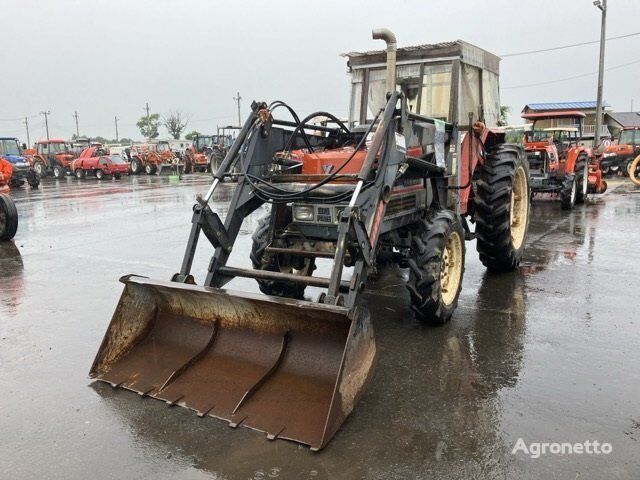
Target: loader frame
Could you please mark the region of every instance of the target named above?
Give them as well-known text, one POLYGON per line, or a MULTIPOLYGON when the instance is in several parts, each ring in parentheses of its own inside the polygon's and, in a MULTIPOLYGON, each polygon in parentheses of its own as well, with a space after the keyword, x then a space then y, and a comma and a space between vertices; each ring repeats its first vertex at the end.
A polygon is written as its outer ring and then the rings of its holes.
MULTIPOLYGON (((446 208, 448 204, 448 184, 451 177, 445 174, 445 169, 419 158, 409 158, 424 174, 415 187, 428 191, 422 208, 416 208, 414 212, 384 221, 385 208, 391 196, 401 163, 406 160, 406 147, 403 143, 407 130, 418 123, 426 132, 435 133, 437 120, 409 113, 400 93, 395 91, 389 97, 359 173, 352 178, 353 192, 347 205, 339 215, 337 225, 333 228, 331 238, 335 243, 334 262, 330 277, 326 278, 269 271, 236 268, 227 266, 231 250, 244 219, 265 202, 255 191, 249 181, 249 175, 267 181, 266 175, 275 154, 289 140, 288 136, 302 129, 322 130, 329 134, 336 134, 338 129, 313 125, 297 125, 295 131, 285 130, 295 123, 273 119, 266 104, 254 102, 251 113, 223 162, 214 175, 214 182, 205 197, 199 197, 193 213, 191 230, 180 272, 174 275, 172 281, 190 283, 194 282, 191 270, 201 232, 215 248, 204 284, 210 287, 222 287, 235 277, 242 277, 300 283, 306 285, 326 288, 326 293, 319 298, 321 303, 351 307, 355 306, 357 297, 366 284, 368 269, 375 265, 380 235, 415 222, 424 214, 424 210, 436 206, 446 208), (229 213, 224 222, 210 207, 208 202, 219 182, 228 177, 240 158, 241 174, 229 206, 229 213), (349 283, 341 280, 348 249, 353 259, 354 270, 349 283), (249 135, 257 129, 259 134, 249 135), (241 153, 246 142, 246 151, 241 153), (398 110, 398 102, 403 104, 398 110)), ((450 156, 450 145, 456 144, 457 128, 452 124, 444 124, 446 137, 443 141, 444 151, 450 156)), ((303 135, 298 133, 293 143, 303 145, 303 135)), ((322 256, 322 252, 312 251, 305 253, 322 256)))

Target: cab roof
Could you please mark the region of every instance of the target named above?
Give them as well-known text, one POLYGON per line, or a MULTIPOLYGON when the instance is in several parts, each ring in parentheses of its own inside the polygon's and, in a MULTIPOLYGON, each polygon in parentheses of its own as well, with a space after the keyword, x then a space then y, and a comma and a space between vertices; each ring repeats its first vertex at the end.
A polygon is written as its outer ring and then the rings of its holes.
POLYGON ((535 120, 557 118, 585 118, 586 114, 580 111, 574 110, 566 110, 564 111, 542 112, 530 113, 526 113, 521 115, 522 118, 530 120, 535 120))
POLYGON ((543 131, 548 132, 558 131, 563 132, 578 132, 578 128, 574 127, 550 127, 548 128, 544 128, 543 131))

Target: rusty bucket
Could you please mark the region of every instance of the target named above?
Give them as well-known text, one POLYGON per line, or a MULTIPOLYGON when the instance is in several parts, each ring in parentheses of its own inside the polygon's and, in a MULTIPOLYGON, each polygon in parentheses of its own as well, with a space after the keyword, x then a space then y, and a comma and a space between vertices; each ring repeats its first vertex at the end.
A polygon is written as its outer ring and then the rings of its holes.
POLYGON ((211 416, 228 421, 230 426, 242 425, 265 432, 269 439, 283 438, 309 445, 312 450, 320 450, 331 439, 353 407, 371 374, 376 351, 367 309, 353 309, 171 282, 154 281, 138 276, 121 277, 125 287, 90 372, 91 378, 193 410, 200 416, 211 416))

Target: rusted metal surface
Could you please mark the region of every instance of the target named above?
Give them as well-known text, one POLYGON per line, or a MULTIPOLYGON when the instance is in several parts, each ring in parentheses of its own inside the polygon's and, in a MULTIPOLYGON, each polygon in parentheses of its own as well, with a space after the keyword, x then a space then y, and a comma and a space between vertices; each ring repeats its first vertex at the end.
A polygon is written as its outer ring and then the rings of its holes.
POLYGON ((265 432, 270 439, 281 438, 301 442, 316 450, 326 445, 352 409, 370 376, 376 352, 368 312, 289 299, 282 299, 176 283, 151 281, 140 277, 129 276, 122 279, 125 288, 90 373, 91 378, 193 410, 200 416, 211 416, 228 421, 231 426, 243 425, 265 432))

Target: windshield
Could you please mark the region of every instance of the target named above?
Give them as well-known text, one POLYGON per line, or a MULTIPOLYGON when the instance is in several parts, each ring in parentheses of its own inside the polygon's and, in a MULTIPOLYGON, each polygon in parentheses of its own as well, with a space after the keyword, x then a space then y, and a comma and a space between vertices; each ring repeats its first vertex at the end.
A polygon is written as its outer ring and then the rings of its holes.
POLYGON ((634 144, 640 143, 638 136, 640 136, 640 131, 637 136, 635 130, 625 130, 621 132, 620 137, 619 144, 636 145, 634 144))
POLYGON ((66 153, 67 149, 67 147, 65 143, 50 143, 49 146, 49 151, 52 153, 66 153))
POLYGON ((158 143, 157 146, 156 151, 158 152, 162 152, 169 151, 170 149, 168 144, 166 143, 158 143))
POLYGON ((17 140, 13 139, 5 139, 0 141, 0 155, 20 155, 19 146, 17 140))
POLYGON ((125 164, 126 162, 122 157, 121 155, 113 155, 109 156, 110 159, 113 164, 125 164))
POLYGON ((557 143, 558 142, 564 143, 565 142, 570 142, 574 140, 576 136, 576 132, 569 132, 561 130, 554 130, 550 131, 540 130, 535 130, 532 134, 532 141, 537 142, 551 140, 557 143))
POLYGON ((212 137, 198 137, 197 140, 197 145, 200 147, 208 147, 212 146, 213 142, 213 141, 212 137))

